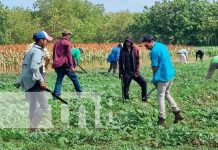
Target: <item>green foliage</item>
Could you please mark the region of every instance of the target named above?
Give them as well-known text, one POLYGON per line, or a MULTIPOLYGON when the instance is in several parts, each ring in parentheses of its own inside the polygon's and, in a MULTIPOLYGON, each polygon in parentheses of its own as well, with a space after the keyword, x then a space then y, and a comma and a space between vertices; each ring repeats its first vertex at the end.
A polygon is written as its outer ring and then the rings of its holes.
POLYGON ((30 41, 32 41, 32 35, 35 32, 37 32, 37 30, 40 26, 37 22, 37 21, 32 18, 31 11, 29 10, 25 10, 22 8, 14 8, 13 10, 9 10, 8 15, 8 26, 10 29, 10 39, 14 40, 13 41, 13 43, 27 43, 30 41), (30 34, 31 32, 32 34, 30 34))
POLYGON ((8 10, 0 1, 0 23, 1 21, 0 28, 0 44, 6 44, 12 42, 10 41, 11 39, 9 37, 10 33, 9 35, 9 28, 7 27, 8 23, 8 17, 7 19, 8 15, 8 10))
MULTIPOLYGON (((155 35, 160 41, 164 41, 166 43, 178 44, 201 45, 199 44, 208 45, 217 45, 217 34, 218 36, 217 27, 218 22, 217 15, 218 8, 216 3, 211 3, 205 0, 204 1, 200 0, 175 0, 171 1, 167 0, 162 2, 163 3, 158 2, 153 6, 149 9, 145 9, 144 17, 138 16, 137 22, 132 26, 138 26, 138 24, 143 25, 141 28, 143 28, 145 32, 151 33, 155 35), (143 18, 149 18, 146 23, 143 18)), ((139 33, 142 31, 140 30, 137 32, 139 33)))
POLYGON ((110 13, 105 15, 102 21, 101 20, 101 25, 99 28, 97 35, 97 42, 115 42, 113 41, 119 42, 123 42, 125 38, 131 34, 129 30, 129 25, 133 23, 134 21, 133 16, 135 15, 127 11, 126 12, 110 13))
MULTIPOLYGON (((158 105, 156 99, 156 92, 152 93, 149 103, 146 104, 140 101, 140 88, 134 81, 131 85, 130 90, 130 103, 123 103, 121 96, 121 92, 120 81, 117 75, 107 74, 105 70, 88 70, 88 74, 78 74, 80 82, 84 91, 89 92, 97 92, 101 94, 101 122, 104 127, 96 129, 94 120, 95 116, 95 109, 94 104, 91 99, 85 99, 79 100, 68 97, 70 101, 70 126, 60 122, 60 102, 49 100, 53 110, 53 122, 55 127, 52 129, 47 129, 43 132, 35 133, 30 133, 25 129, 0 129, 0 149, 34 149, 38 150, 45 149, 136 149, 134 150, 143 149, 216 149, 218 145, 218 132, 217 128, 218 124, 217 119, 218 119, 217 84, 217 79, 218 73, 216 70, 212 79, 208 81, 205 78, 209 65, 210 59, 206 59, 203 63, 199 62, 184 64, 174 63, 176 74, 171 92, 178 105, 181 109, 186 119, 180 123, 173 125, 174 118, 170 108, 167 104, 167 113, 166 126, 160 127, 156 125, 157 117, 158 113, 157 109, 158 105), (86 106, 87 116, 87 128, 82 129, 78 127, 78 110, 81 105, 86 106), (108 115, 111 111, 113 115, 113 122, 108 122, 108 115), (110 103, 111 99, 112 105, 110 103)), ((16 79, 16 74, 1 74, 0 79, 1 83, 0 92, 11 91, 18 91, 12 85, 16 79)), ((142 67, 141 71, 148 81, 148 88, 151 89, 153 85, 150 83, 152 71, 148 65, 142 67)), ((62 92, 70 92, 75 90, 69 78, 64 78, 62 92)), ((47 83, 48 87, 53 87, 55 83, 56 74, 53 72, 47 74, 47 83)))
POLYGON ((60 34, 63 29, 68 29, 72 31, 72 32, 77 34, 73 34, 73 38, 75 42, 84 42, 88 41, 93 42, 92 39, 96 34, 97 27, 99 26, 99 20, 102 18, 103 14, 103 9, 101 6, 92 4, 88 1, 74 0, 38 0, 36 3, 37 8, 39 9, 37 13, 41 19, 41 26, 45 28, 44 29, 50 33, 53 33, 54 37, 59 38, 60 34))
POLYGON ((15 43, 21 43, 32 42, 31 38, 33 33, 39 30, 46 30, 48 33, 53 35, 57 40, 61 35, 61 31, 66 28, 72 31, 73 33, 72 41, 77 43, 80 42, 96 42, 100 43, 105 42, 122 42, 126 36, 132 36, 136 42, 139 42, 142 36, 146 33, 150 33, 155 35, 159 41, 163 41, 164 43, 175 44, 202 45, 217 45, 218 41, 218 1, 210 2, 207 0, 165 0, 162 2, 156 2, 155 5, 149 8, 145 5, 143 13, 132 13, 127 11, 114 13, 105 13, 103 5, 99 4, 94 4, 87 0, 37 0, 34 4, 33 10, 26 10, 22 8, 15 8, 9 9, 0 3, 0 19, 1 23, 0 28, 0 44, 15 43))

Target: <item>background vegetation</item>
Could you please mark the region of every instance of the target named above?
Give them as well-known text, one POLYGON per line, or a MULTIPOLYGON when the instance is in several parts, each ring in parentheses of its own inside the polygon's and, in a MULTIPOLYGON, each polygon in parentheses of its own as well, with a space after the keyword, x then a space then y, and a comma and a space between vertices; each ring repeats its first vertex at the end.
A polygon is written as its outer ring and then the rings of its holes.
POLYGON ((206 0, 165 0, 162 2, 156 2, 155 5, 150 8, 147 7, 145 2, 144 12, 140 13, 132 13, 128 11, 113 13, 106 13, 102 4, 97 5, 92 3, 87 0, 37 0, 32 9, 16 8, 9 9, 9 8, 0 3, 0 44, 19 43, 27 43, 32 41, 32 34, 37 31, 44 30, 51 34, 56 38, 59 38, 61 31, 65 28, 70 29, 73 33, 72 41, 77 43, 80 42, 96 42, 100 43, 105 42, 123 42, 123 39, 127 36, 133 37, 136 42, 146 33, 154 34, 158 40, 171 44, 208 45, 218 45, 218 2, 216 1, 210 2, 206 0))

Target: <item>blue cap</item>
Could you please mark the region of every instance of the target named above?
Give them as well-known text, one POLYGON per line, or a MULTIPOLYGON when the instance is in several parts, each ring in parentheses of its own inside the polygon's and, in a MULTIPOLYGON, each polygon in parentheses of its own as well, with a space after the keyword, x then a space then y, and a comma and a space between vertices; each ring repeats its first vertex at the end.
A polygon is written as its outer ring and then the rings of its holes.
POLYGON ((46 40, 51 41, 54 39, 52 37, 48 36, 48 35, 45 31, 42 31, 35 33, 33 37, 34 37, 35 40, 44 39, 48 39, 46 40))

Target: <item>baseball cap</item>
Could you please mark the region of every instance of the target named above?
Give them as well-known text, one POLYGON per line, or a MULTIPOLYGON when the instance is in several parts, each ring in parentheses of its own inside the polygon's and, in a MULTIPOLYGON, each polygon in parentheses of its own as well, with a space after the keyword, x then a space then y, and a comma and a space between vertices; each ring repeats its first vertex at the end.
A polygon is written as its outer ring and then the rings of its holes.
POLYGON ((40 32, 36 32, 33 36, 33 39, 37 40, 38 39, 48 39, 46 40, 51 41, 54 39, 48 35, 45 31, 38 31, 40 32))
POLYGON ((62 31, 63 36, 64 35, 68 35, 68 34, 72 35, 72 32, 66 29, 62 31))
POLYGON ((153 35, 147 34, 142 38, 142 42, 147 42, 153 40, 154 40, 154 39, 153 35))

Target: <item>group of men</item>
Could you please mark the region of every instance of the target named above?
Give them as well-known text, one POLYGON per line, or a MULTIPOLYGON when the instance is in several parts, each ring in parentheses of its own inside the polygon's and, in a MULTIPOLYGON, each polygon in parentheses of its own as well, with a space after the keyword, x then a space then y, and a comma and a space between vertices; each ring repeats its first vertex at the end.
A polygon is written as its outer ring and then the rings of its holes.
MULTIPOLYGON (((179 55, 179 59, 181 63, 187 63, 188 59, 188 50, 184 48, 179 50, 178 50, 177 54, 179 55)), ((196 62, 199 57, 202 63, 203 61, 204 55, 204 51, 200 49, 196 51, 196 62)))
MULTIPOLYGON (((54 40, 45 31, 41 31, 34 34, 33 38, 34 42, 30 47, 25 56, 23 61, 22 72, 17 82, 16 86, 22 86, 26 93, 26 98, 29 99, 30 106, 29 111, 30 126, 29 127, 30 131, 36 131, 44 113, 48 111, 48 100, 44 91, 46 89, 45 74, 45 69, 50 61, 50 56, 46 51, 46 42, 54 40), (39 103, 39 109, 37 109, 37 103, 39 103)), ((170 95, 170 91, 173 80, 175 74, 174 69, 167 46, 159 42, 155 41, 153 35, 148 34, 143 37, 142 42, 145 47, 150 50, 150 57, 153 74, 152 82, 157 90, 157 97, 159 112, 157 124, 160 125, 164 124, 166 118, 165 103, 165 98, 169 103, 175 116, 174 124, 176 123, 184 119, 184 118, 181 114, 180 110, 172 96, 170 95)), ((126 101, 129 101, 129 89, 132 79, 136 81, 141 87, 141 97, 142 101, 147 102, 148 99, 147 94, 147 83, 140 72, 139 49, 134 44, 133 40, 129 37, 125 39, 123 45, 119 44, 113 48, 111 53, 107 59, 111 64, 108 71, 109 73, 113 67, 113 73, 115 73, 119 62, 119 77, 123 82, 123 94, 126 101)), ((72 49, 72 45, 70 40, 72 33, 66 29, 62 33, 62 37, 54 44, 53 51, 53 63, 52 65, 57 75, 54 91, 54 94, 58 96, 61 94, 61 87, 64 76, 66 75, 70 78, 74 85, 76 92, 82 92, 82 90, 79 81, 75 72, 76 65, 80 63, 80 54, 82 53, 82 49, 72 49)), ((211 71, 207 77, 211 77, 211 73, 217 68, 217 65, 211 65, 211 71)), ((196 60, 199 54, 202 61, 203 57, 200 51, 196 53, 196 60)), ((213 64, 218 63, 218 56, 210 63, 213 64)))
MULTIPOLYGON (((33 35, 34 43, 30 44, 27 51, 24 57, 22 65, 22 72, 20 76, 15 85, 17 87, 21 86, 25 90, 25 94, 26 98, 29 102, 29 117, 30 121, 29 130, 32 131, 36 131, 43 116, 48 110, 49 105, 48 104, 48 99, 44 91, 47 89, 45 79, 45 69, 50 61, 50 55, 46 48, 47 42, 51 41, 54 39, 48 35, 45 31, 39 31, 33 35), (37 107, 39 103, 39 109, 37 107)), ((72 50, 72 45, 70 40, 72 33, 66 29, 62 33, 62 37, 54 44, 53 51, 53 63, 52 67, 53 67, 57 75, 54 91, 55 96, 59 96, 61 93, 61 87, 64 76, 66 75, 70 78, 74 85, 76 92, 82 92, 77 76, 75 72, 75 68, 80 62, 80 54, 83 50, 74 48, 72 50)))
MULTIPOLYGON (((151 64, 153 72, 153 77, 152 82, 157 90, 157 96, 159 111, 158 119, 157 124, 160 125, 164 124, 166 118, 165 107, 165 98, 169 103, 175 116, 174 124, 184 119, 180 112, 180 110, 173 98, 170 94, 170 90, 174 76, 174 70, 170 56, 167 47, 163 44, 155 41, 152 35, 147 34, 143 38, 142 42, 146 48, 150 50, 150 56, 151 64)), ((140 72, 140 63, 139 58, 140 60, 139 52, 138 48, 135 46, 133 40, 129 37, 125 39, 122 48, 120 44, 116 47, 112 49, 112 51, 109 55, 107 60, 111 63, 111 67, 115 64, 119 63, 119 77, 123 82, 123 95, 125 100, 128 101, 129 99, 129 87, 133 78, 141 87, 141 97, 142 101, 147 102, 148 99, 147 94, 147 83, 143 77, 140 72), (111 58, 115 58, 112 62, 111 58)), ((111 68, 110 66, 108 72, 110 72, 111 68)))

